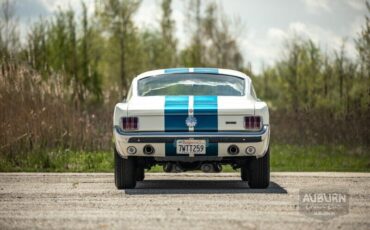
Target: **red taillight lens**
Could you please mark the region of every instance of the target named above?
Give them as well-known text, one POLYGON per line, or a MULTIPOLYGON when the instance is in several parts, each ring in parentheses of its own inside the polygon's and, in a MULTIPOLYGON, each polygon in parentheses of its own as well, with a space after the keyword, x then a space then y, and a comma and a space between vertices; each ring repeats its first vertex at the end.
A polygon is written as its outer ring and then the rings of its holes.
POLYGON ((138 128, 138 117, 123 117, 122 120, 122 128, 125 130, 137 130, 138 128))
POLYGON ((252 130, 260 130, 262 126, 262 121, 261 117, 257 116, 248 116, 244 118, 244 125, 245 129, 252 130))

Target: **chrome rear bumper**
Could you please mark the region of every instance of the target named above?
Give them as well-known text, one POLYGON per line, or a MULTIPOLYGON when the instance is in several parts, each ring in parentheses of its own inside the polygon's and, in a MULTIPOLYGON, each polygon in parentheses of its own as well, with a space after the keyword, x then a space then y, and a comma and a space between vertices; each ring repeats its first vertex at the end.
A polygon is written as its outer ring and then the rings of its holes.
POLYGON ((264 125, 260 131, 254 132, 237 131, 233 132, 229 131, 211 132, 125 132, 119 127, 114 127, 114 136, 117 149, 121 156, 126 157, 130 155, 126 149, 131 146, 135 147, 138 150, 132 155, 139 156, 164 157, 169 156, 166 153, 166 145, 175 143, 179 139, 200 139, 207 140, 207 143, 213 144, 217 144, 217 153, 213 156, 222 157, 230 157, 251 156, 261 157, 266 153, 269 143, 270 130, 268 125, 264 125), (236 155, 231 155, 227 153, 227 149, 231 144, 236 145, 243 151, 236 155), (148 144, 152 145, 157 150, 151 155, 145 155, 142 150, 148 144), (256 150, 253 154, 247 153, 244 150, 248 147, 252 147, 256 150))

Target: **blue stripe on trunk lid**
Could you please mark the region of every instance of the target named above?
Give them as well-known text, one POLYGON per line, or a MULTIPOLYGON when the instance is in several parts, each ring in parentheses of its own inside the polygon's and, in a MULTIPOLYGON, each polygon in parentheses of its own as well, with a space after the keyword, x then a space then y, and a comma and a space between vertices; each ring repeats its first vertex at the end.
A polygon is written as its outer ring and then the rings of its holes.
MULTIPOLYGON (((165 96, 165 131, 174 131, 189 132, 189 128, 187 126, 185 121, 188 116, 189 102, 189 96, 165 96)), ((194 129, 194 131, 211 131, 218 132, 218 115, 217 110, 218 108, 217 101, 218 103, 217 96, 194 96, 194 116, 197 120, 197 124, 194 129)), ((173 143, 165 143, 165 155, 168 156, 185 156, 181 154, 179 155, 176 152, 176 141, 173 143)), ((218 156, 218 143, 207 143, 206 152, 205 156, 218 156)), ((205 154, 199 154, 200 156, 205 154)))
POLYGON ((217 96, 194 96, 194 116, 195 116, 197 120, 197 124, 194 128, 194 131, 213 131, 217 132, 218 130, 218 103, 217 96))
POLYGON ((165 131, 179 131, 188 132, 188 128, 185 122, 186 118, 188 117, 189 97, 187 96, 166 96, 165 99, 165 108, 164 115, 165 131))
MULTIPOLYGON (((164 115, 165 131, 168 132, 180 131, 181 132, 188 132, 188 128, 185 121, 188 116, 189 102, 189 96, 165 96, 165 108, 164 115)), ((165 143, 165 156, 176 156, 176 143, 165 143)))

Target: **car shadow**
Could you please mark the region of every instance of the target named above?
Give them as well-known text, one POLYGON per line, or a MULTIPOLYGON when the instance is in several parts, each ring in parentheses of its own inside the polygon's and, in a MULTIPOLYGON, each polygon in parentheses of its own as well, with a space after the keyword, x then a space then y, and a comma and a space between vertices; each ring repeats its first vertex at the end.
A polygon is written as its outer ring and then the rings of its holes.
POLYGON ((146 180, 142 182, 138 182, 135 189, 126 189, 125 193, 129 195, 141 195, 148 194, 152 195, 169 194, 241 194, 256 193, 287 194, 287 191, 278 184, 274 182, 270 182, 269 187, 265 189, 253 189, 249 188, 247 182, 239 181, 213 180, 146 180))

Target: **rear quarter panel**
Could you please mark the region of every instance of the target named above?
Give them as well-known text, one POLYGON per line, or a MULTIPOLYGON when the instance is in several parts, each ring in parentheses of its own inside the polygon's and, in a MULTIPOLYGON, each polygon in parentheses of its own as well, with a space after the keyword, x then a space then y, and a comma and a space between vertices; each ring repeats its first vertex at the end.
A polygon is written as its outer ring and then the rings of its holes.
POLYGON ((255 115, 260 116, 263 118, 263 124, 265 125, 269 125, 269 112, 268 107, 266 103, 262 101, 258 101, 254 103, 255 109, 255 115))
POLYGON ((126 117, 127 115, 128 104, 126 103, 119 103, 115 105, 115 107, 113 117, 113 126, 120 126, 120 121, 121 117, 126 117))

